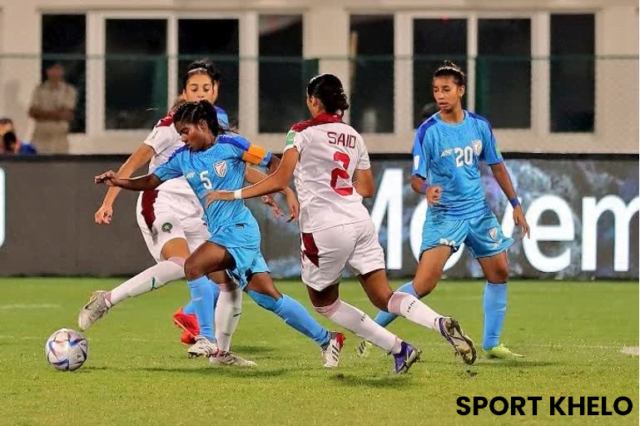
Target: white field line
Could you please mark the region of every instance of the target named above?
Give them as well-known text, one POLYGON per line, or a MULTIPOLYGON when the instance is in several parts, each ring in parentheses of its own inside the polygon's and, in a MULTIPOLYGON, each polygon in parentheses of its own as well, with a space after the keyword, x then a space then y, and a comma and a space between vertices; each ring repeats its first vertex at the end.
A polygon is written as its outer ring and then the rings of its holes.
POLYGON ((638 356, 640 355, 640 347, 637 346, 633 347, 626 347, 626 346, 621 348, 620 352, 624 354, 638 356))
POLYGON ((17 304, 0 304, 0 310, 4 310, 23 309, 27 310, 28 309, 58 309, 62 306, 58 304, 29 304, 19 303, 17 304))
MULTIPOLYGON (((619 350, 620 352, 632 355, 638 355, 638 346, 628 346, 624 344, 614 345, 580 345, 552 344, 518 344, 517 347, 546 348, 569 349, 619 350)), ((140 343, 156 343, 167 342, 167 339, 153 339, 138 337, 125 337, 117 339, 121 341, 140 343)), ((4 335, 0 335, 0 340, 46 340, 47 336, 26 336, 4 335)), ((419 346, 424 347, 433 347, 446 346, 446 342, 424 342, 419 346)), ((93 340, 98 341, 111 339, 104 339, 87 337, 89 341, 93 340)), ((268 341, 255 342, 256 343, 268 345, 268 341)), ((177 344, 178 339, 174 339, 177 344)))

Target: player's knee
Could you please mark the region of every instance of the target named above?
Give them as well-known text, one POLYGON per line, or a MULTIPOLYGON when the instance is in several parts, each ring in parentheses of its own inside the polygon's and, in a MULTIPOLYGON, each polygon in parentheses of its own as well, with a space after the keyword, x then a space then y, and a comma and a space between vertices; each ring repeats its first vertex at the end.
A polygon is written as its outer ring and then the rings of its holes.
POLYGON ((270 311, 276 311, 280 305, 281 300, 282 302, 282 297, 275 299, 269 295, 257 292, 253 290, 249 290, 247 293, 259 306, 270 311))
POLYGON ((282 295, 275 286, 271 277, 269 273, 262 272, 260 273, 252 274, 248 280, 248 285, 246 288, 246 292, 252 291, 256 293, 271 297, 276 300, 282 299, 282 295))
POLYGON ((175 256, 168 259, 167 258, 168 261, 174 263, 179 266, 183 268, 184 268, 186 261, 186 259, 181 257, 175 256))
POLYGON ((388 291, 381 292, 378 294, 373 295, 369 295, 370 300, 375 307, 381 310, 387 310, 388 305, 390 300, 394 293, 389 287, 388 291))
POLYGON ((324 306, 314 306, 314 310, 318 313, 328 318, 332 316, 338 309, 340 307, 341 301, 340 299, 336 299, 335 301, 328 305, 324 306))
POLYGON ((186 279, 190 281, 201 277, 206 274, 203 268, 198 262, 194 261, 190 258, 185 261, 184 266, 184 271, 186 279))
POLYGON ((419 298, 425 297, 433 291, 437 284, 440 278, 440 274, 430 273, 423 277, 415 277, 413 283, 414 289, 419 298))
POLYGON ((501 262, 492 270, 491 275, 488 279, 489 282, 496 284, 506 283, 508 279, 508 264, 505 262, 501 262))

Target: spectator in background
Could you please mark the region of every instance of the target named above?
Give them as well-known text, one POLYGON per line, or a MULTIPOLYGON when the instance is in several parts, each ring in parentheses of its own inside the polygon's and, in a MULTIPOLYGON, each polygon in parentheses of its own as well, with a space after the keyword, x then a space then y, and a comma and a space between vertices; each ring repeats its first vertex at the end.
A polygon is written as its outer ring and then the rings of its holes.
POLYGON ((64 67, 59 63, 53 63, 46 68, 47 79, 34 90, 29 115, 36 121, 32 140, 39 147, 40 153, 53 154, 65 154, 69 152, 68 134, 70 123, 73 119, 76 106, 77 92, 75 88, 64 81, 64 67))
POLYGON ((34 146, 28 142, 19 139, 16 134, 12 120, 8 118, 0 118, 0 139, 2 143, 0 145, 0 154, 36 154, 37 152, 34 146))

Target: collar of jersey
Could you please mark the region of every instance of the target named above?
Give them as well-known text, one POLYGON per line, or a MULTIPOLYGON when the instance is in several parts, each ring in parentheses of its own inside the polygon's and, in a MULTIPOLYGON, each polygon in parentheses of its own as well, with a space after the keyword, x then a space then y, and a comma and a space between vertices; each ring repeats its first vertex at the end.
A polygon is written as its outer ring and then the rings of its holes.
POLYGON ((324 112, 319 114, 313 119, 314 122, 327 123, 337 123, 342 122, 342 117, 336 114, 332 114, 324 112))
POLYGON ((458 123, 448 123, 443 121, 440 116, 440 112, 435 113, 435 117, 439 124, 440 124, 451 127, 456 127, 461 125, 465 123, 465 122, 469 116, 469 115, 468 111, 463 109, 463 111, 464 117, 462 121, 458 123))

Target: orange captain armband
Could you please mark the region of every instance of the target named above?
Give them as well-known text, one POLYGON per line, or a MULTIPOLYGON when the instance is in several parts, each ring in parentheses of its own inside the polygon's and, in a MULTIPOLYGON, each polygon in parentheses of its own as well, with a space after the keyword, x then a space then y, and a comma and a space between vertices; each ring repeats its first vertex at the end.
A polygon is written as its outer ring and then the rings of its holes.
POLYGON ((248 148, 243 155, 242 160, 249 163, 262 166, 266 166, 269 162, 271 158, 271 152, 260 146, 252 144, 250 144, 248 148))

